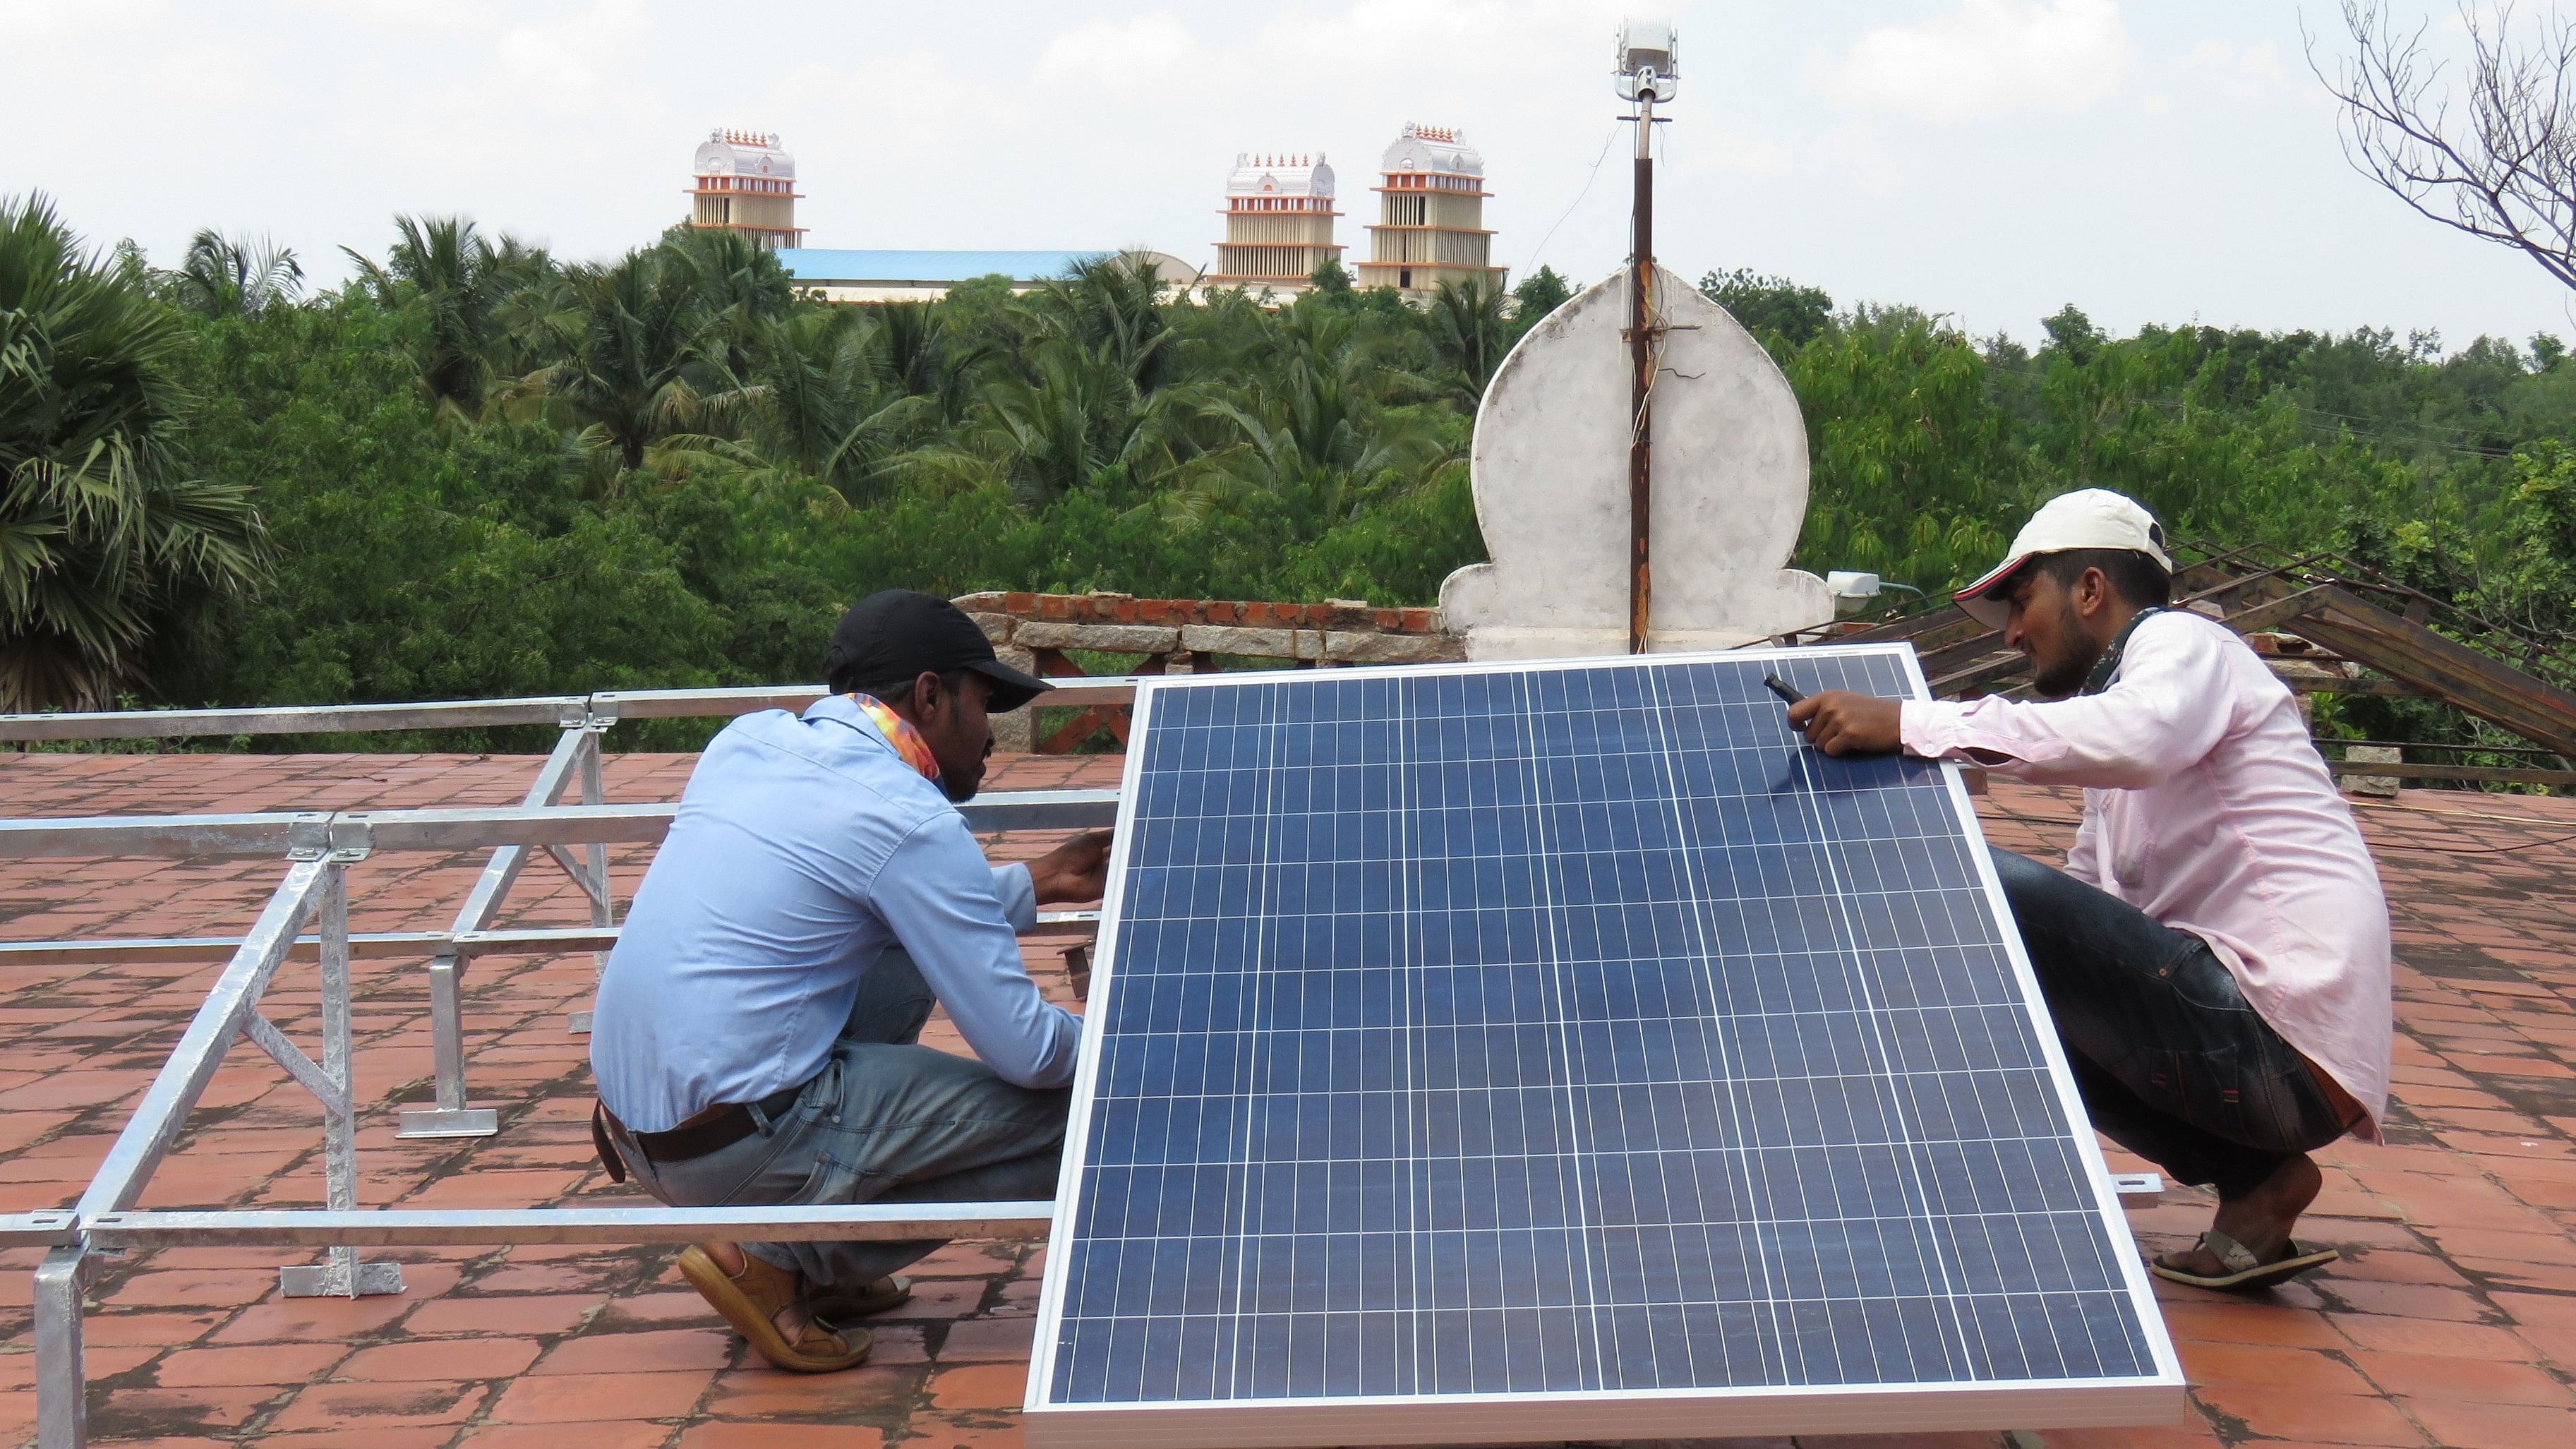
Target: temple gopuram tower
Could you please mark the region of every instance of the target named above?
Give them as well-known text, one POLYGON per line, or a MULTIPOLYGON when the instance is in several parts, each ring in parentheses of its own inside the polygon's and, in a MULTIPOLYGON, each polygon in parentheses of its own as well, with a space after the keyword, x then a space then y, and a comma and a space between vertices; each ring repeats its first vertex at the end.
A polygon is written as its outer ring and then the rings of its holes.
POLYGON ((717 128, 697 149, 694 163, 693 209, 689 224, 698 229, 728 229, 743 233, 769 249, 801 247, 804 231, 795 225, 794 158, 780 148, 778 135, 717 128))
POLYGON ((1504 288, 1506 269, 1490 264, 1491 232, 1483 227, 1484 160, 1454 129, 1409 123, 1384 155, 1379 222, 1370 226, 1371 256, 1357 268, 1357 284, 1363 288, 1394 287, 1413 300, 1427 300, 1442 281, 1461 283, 1474 277, 1495 291, 1504 288))
POLYGON ((1219 244, 1215 271, 1203 279, 1205 285, 1293 293, 1307 289, 1313 272, 1344 249, 1335 243, 1335 177, 1323 156, 1239 154, 1226 186, 1226 236, 1219 244))

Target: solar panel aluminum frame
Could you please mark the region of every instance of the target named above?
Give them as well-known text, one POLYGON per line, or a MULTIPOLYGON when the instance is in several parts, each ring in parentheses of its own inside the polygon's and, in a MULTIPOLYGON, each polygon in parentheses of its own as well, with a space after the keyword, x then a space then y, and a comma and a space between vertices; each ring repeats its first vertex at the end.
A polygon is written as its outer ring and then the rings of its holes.
MULTIPOLYGON (((2141 1378, 1675 1388, 1057 1404, 1051 1396, 1109 1004, 1117 988, 1118 948, 1136 805, 1156 698, 1172 690, 1252 684, 1238 673, 1139 680, 1063 1159, 1024 1408, 1023 1431, 1033 1449, 1118 1449, 1142 1445, 1207 1446, 1420 1445, 2121 1426, 2180 1422, 2187 1412, 2186 1384, 2141 1257, 2116 1250, 2132 1238, 2106 1164, 2089 1129, 2070 1133, 2156 1371, 2141 1378)), ((1562 659, 1453 663, 1333 670, 1333 677, 1498 673, 1897 656, 1914 699, 1932 698, 1912 645, 1894 643, 1562 659)), ((2033 1034, 2065 1121, 2089 1122, 2018 931, 1998 933, 2026 1008, 2042 1028, 2033 1034)), ((1971 842, 1984 838, 1958 765, 1943 763, 1944 795, 1971 842)), ((2013 920, 1990 857, 1970 850, 1987 902, 2000 923, 2013 920)), ((1279 678, 1285 688, 1316 680, 1304 672, 1279 678)))

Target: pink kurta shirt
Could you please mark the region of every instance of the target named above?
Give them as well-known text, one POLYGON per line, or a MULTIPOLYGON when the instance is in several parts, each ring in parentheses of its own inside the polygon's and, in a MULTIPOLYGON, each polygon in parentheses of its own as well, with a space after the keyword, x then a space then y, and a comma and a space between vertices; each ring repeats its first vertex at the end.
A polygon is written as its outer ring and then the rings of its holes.
POLYGON ((2286 688, 2236 634, 2197 614, 2170 611, 2143 620, 2130 637, 2116 679, 2103 693, 2054 701, 1905 702, 1901 711, 1901 737, 1908 752, 1928 758, 1965 758, 1972 749, 2009 757, 1994 769, 2031 782, 2084 785, 2086 810, 2067 860, 2067 872, 2208 943, 2265 1021, 2366 1109, 2373 1140, 2386 1107, 2392 1038, 2390 935, 2385 899, 2372 859, 2286 688))

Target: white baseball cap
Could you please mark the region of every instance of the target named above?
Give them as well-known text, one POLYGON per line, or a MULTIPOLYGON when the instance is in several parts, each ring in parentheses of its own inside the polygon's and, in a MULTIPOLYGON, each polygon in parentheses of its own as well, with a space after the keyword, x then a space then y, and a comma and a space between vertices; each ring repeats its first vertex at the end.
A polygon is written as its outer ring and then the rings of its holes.
POLYGON ((1962 609, 1988 628, 2003 628, 2010 606, 1995 594, 2034 556, 2073 550, 2121 550, 2141 552, 2170 574, 2174 564, 2163 549, 2164 533, 2152 515, 2134 500, 2107 489, 2083 489, 2059 495, 2039 508, 2015 537, 2006 560, 1953 596, 1962 609))

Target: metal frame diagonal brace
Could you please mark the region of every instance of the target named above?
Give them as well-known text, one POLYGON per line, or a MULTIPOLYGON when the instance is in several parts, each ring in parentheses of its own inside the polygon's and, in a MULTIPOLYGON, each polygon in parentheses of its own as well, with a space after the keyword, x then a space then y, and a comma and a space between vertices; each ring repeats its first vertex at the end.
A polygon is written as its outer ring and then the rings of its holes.
MULTIPOLYGON (((498 1133, 497 1111, 469 1106, 465 1080, 466 1055, 462 1017, 462 976, 471 954, 455 938, 488 930, 527 860, 527 846, 505 845, 495 849, 451 925, 449 948, 434 955, 428 968, 433 1044, 433 1107, 402 1109, 395 1136, 405 1139, 483 1137, 498 1133)), ((567 711, 568 724, 521 802, 523 807, 552 807, 560 802, 577 768, 594 798, 599 768, 599 731, 585 710, 577 718, 567 711)), ((597 880, 582 882, 592 894, 592 917, 596 926, 606 915, 605 847, 592 847, 601 866, 597 880)), ((561 861, 561 848, 548 846, 561 861)))
MULTIPOLYGON (((322 1101, 325 1120, 326 1201, 332 1210, 355 1210, 356 1179, 346 868, 361 851, 334 850, 293 861, 104 1159, 73 1212, 79 1222, 125 1210, 138 1200, 236 1038, 247 1033, 322 1101), (323 1058, 318 1067, 259 1014, 260 1001, 307 919, 315 919, 319 938, 323 1058)), ((40 1449, 80 1449, 86 1432, 82 1326, 83 1288, 95 1262, 85 1242, 53 1247, 37 1271, 34 1295, 40 1449)), ((359 1261, 355 1247, 334 1246, 323 1264, 281 1268, 281 1292, 288 1296, 349 1295, 402 1292, 399 1264, 359 1261)))

